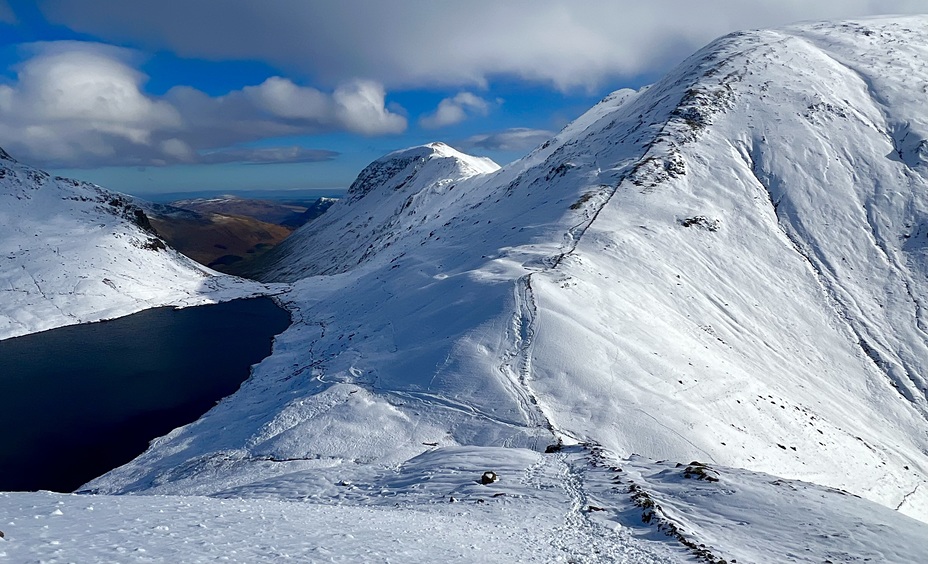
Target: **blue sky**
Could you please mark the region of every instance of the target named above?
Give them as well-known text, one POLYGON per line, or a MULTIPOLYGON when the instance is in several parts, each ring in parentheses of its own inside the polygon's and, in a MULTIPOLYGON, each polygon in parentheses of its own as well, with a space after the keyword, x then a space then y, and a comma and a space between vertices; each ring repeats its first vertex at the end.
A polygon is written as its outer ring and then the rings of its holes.
POLYGON ((792 1, 707 0, 699 3, 657 0, 648 3, 599 0, 583 2, 523 0, 454 2, 405 0, 384 1, 242 0, 171 0, 128 2, 120 0, 0 0, 0 145, 21 160, 56 173, 93 181, 126 193, 219 190, 345 188, 368 162, 390 151, 438 140, 470 153, 490 157, 503 164, 520 157, 614 89, 647 85, 709 40, 735 29, 781 25, 800 20, 867 16, 881 12, 910 13, 924 9, 919 1, 792 1))

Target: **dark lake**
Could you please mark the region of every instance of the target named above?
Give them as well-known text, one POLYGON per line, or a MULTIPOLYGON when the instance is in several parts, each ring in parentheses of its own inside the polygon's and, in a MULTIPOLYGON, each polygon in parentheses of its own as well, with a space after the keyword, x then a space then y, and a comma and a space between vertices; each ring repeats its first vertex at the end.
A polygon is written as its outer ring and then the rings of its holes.
POLYGON ((107 322, 71 326, 0 341, 0 491, 33 490, 73 491, 87 481, 140 455, 151 440, 198 418, 222 398, 236 391, 249 374, 251 366, 270 354, 272 337, 289 327, 290 315, 267 297, 183 309, 157 308, 107 322))

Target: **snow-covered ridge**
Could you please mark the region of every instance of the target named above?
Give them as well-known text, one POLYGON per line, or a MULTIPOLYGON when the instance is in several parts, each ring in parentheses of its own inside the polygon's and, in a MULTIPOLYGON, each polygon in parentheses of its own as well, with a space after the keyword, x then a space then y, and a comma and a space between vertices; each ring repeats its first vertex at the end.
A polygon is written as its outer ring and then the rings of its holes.
POLYGON ((153 232, 141 205, 135 199, 88 183, 52 176, 42 171, 17 162, 0 149, 0 339, 72 324, 117 317, 151 307, 195 305, 266 293, 267 289, 253 282, 218 275, 168 248, 153 232))
POLYGON ((365 465, 348 479, 347 468, 296 471, 251 484, 231 487, 212 496, 99 496, 34 493, 0 494, 5 539, 0 539, 0 557, 13 561, 90 562, 116 559, 209 562, 224 558, 239 562, 313 561, 326 560, 429 562, 625 562, 631 564, 702 562, 842 562, 867 561, 905 564, 928 560, 928 525, 868 501, 835 490, 738 469, 696 464, 657 463, 637 457, 625 461, 577 447, 546 454, 523 449, 480 447, 434 449, 393 468, 365 465), (489 467, 497 471, 497 482, 481 484, 479 478, 489 467))
POLYGON ((223 459, 224 475, 239 482, 277 471, 249 462, 264 456, 277 460, 352 460, 398 464, 431 445, 519 446, 541 450, 558 443, 590 442, 619 454, 640 453, 657 459, 698 460, 811 481, 844 490, 928 519, 928 434, 925 375, 928 356, 921 314, 927 295, 922 226, 928 206, 925 171, 909 149, 925 120, 915 84, 928 82, 928 19, 918 17, 734 34, 709 45, 651 88, 612 95, 523 161, 487 175, 427 147, 395 153, 365 169, 348 199, 299 231, 277 256, 269 277, 297 281, 291 304, 302 321, 278 339, 277 349, 240 393, 199 421, 165 439, 140 459, 94 484, 107 491, 215 492, 207 470, 223 459), (240 433, 215 442, 213 429, 232 426, 240 433), (909 123, 904 143, 894 131, 909 123))
POLYGON ((358 200, 375 188, 399 190, 417 175, 446 179, 450 177, 447 167, 458 169, 463 176, 493 172, 499 169, 498 165, 489 159, 470 156, 460 152, 443 143, 431 143, 426 145, 395 151, 375 161, 363 170, 348 189, 349 200, 358 200), (430 164, 434 170, 421 172, 425 166, 430 164), (454 162, 447 164, 438 159, 450 159, 454 162))

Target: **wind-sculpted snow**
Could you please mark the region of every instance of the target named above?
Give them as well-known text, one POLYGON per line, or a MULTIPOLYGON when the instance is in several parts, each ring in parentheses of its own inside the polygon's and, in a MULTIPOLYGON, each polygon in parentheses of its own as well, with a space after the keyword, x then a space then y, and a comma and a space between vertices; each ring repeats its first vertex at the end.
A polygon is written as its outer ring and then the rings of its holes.
MULTIPOLYGON (((559 468, 564 500, 572 507, 597 506, 579 463, 557 458, 563 446, 580 444, 614 462, 636 453, 652 459, 696 462, 690 477, 715 471, 744 496, 678 490, 677 468, 645 461, 638 466, 634 508, 649 509, 642 490, 663 508, 648 524, 705 560, 775 557, 820 560, 918 561, 923 526, 898 513, 928 521, 928 349, 923 307, 928 296, 928 170, 925 165, 928 17, 909 17, 740 33, 719 39, 647 89, 612 94, 529 156, 501 169, 438 144, 393 153, 366 168, 348 196, 276 249, 265 270, 268 280, 294 282, 287 300, 296 320, 242 389, 196 422, 157 441, 137 460, 87 485, 100 492, 262 496, 269 491, 336 497, 331 483, 364 481, 374 472, 416 467, 417 457, 464 448, 477 460, 496 460, 489 452, 532 453, 559 468), (812 511, 825 537, 798 537, 779 528, 800 514, 812 511), (765 505, 751 544, 736 534, 750 504, 765 505), (884 523, 898 518, 891 528, 905 539, 890 546, 884 523), (853 542, 836 540, 844 527, 857 532, 853 542), (782 478, 754 485, 758 471, 782 478)), ((579 509, 564 516, 562 549, 574 558, 604 534, 579 509)))
POLYGON ((162 305, 195 305, 268 292, 261 285, 244 280, 218 276, 168 248, 153 231, 142 208, 130 197, 110 192, 91 184, 58 177, 16 162, 0 149, 0 339, 71 324, 107 319, 162 305))

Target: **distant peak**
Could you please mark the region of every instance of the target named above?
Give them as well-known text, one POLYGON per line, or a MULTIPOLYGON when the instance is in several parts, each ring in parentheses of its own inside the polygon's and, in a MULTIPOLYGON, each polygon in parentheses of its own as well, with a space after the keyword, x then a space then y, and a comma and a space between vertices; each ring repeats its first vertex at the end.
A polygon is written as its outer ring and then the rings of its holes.
POLYGON ((391 185, 395 189, 402 186, 415 177, 430 163, 439 163, 437 168, 431 167, 431 174, 437 179, 448 176, 465 177, 494 172, 500 168, 498 164, 487 158, 471 156, 456 150, 443 142, 434 142, 395 151, 375 161, 363 170, 348 190, 350 200, 357 200, 379 186, 391 185))
POLYGON ((475 156, 464 153, 443 142, 436 141, 395 151, 386 155, 377 161, 382 162, 400 159, 415 158, 429 159, 434 158, 453 158, 474 167, 479 172, 492 172, 500 168, 498 164, 488 158, 475 156))
POLYGON ((18 162, 13 158, 2 148, 0 148, 0 160, 5 160, 13 162, 18 162))

